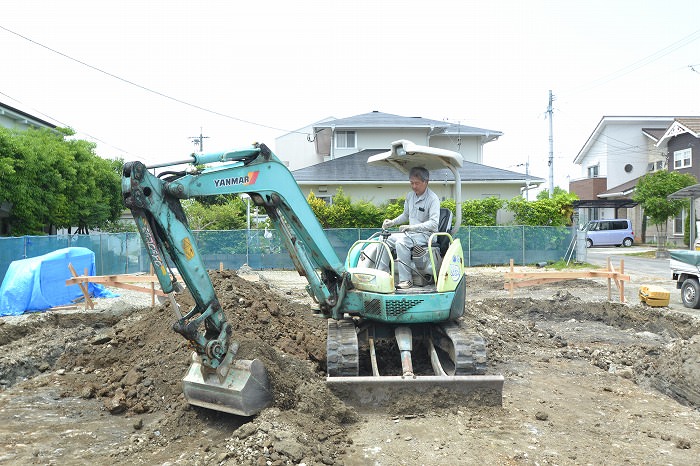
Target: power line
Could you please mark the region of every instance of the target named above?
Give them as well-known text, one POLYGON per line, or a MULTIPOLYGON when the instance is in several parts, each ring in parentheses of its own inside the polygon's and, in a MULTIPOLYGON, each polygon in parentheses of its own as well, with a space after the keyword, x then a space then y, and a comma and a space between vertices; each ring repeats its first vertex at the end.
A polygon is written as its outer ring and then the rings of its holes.
POLYGON ((219 112, 214 110, 209 109, 163 93, 139 84, 84 62, 31 39, 25 36, 0 25, 0 29, 17 36, 31 43, 79 64, 140 89, 178 103, 215 115, 251 125, 288 133, 308 134, 306 132, 292 131, 255 122, 219 112))
MULTIPOLYGON (((146 160, 145 158, 139 155, 130 153, 130 152, 113 145, 99 138, 92 135, 81 130, 82 131, 78 131, 89 138, 101 143, 125 154, 138 158, 142 160, 146 160)), ((70 125, 57 119, 50 115, 48 115, 30 106, 32 112, 43 116, 67 128, 75 129, 70 125)), ((0 91, 0 95, 5 96, 14 101, 26 106, 27 104, 5 93, 0 91)))
MULTIPOLYGON (((640 68, 652 63, 677 50, 699 39, 700 39, 700 29, 657 51, 610 74, 597 79, 576 88, 572 89, 571 93, 576 93, 582 91, 591 89, 607 83, 633 72, 640 68)), ((690 68, 693 69, 691 64, 690 68)))

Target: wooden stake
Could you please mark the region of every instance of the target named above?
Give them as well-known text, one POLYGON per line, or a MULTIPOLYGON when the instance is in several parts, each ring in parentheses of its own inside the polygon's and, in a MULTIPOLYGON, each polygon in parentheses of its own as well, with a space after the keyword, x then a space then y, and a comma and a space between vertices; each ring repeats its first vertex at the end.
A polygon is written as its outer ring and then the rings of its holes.
MULTIPOLYGON (((624 280, 621 280, 618 285, 620 289, 620 302, 623 303, 625 302, 624 284, 624 280)), ((620 274, 624 274, 624 259, 620 258, 620 274)))
MULTIPOLYGON (((611 301, 611 280, 610 276, 608 276, 607 283, 608 297, 608 301, 611 301)), ((607 258, 607 269, 606 269, 609 273, 611 270, 611 263, 609 255, 607 258)))
MULTIPOLYGON (((87 311, 89 305, 89 309, 94 309, 94 305, 90 297, 87 289, 87 285, 82 283, 78 283, 81 290, 84 296, 85 300, 85 310, 87 311)), ((78 277, 78 276, 71 262, 68 266, 71 273, 74 277, 78 277)), ((84 275, 87 276, 87 269, 84 275)))
POLYGON ((509 284, 510 284, 510 298, 513 299, 513 295, 514 285, 512 274, 514 273, 514 261, 512 257, 510 260, 510 268, 511 276, 509 284))
MULTIPOLYGON (((155 282, 151 282, 151 307, 155 307, 155 282)), ((154 275, 154 269, 152 264, 150 264, 150 268, 149 269, 150 275, 154 275)))

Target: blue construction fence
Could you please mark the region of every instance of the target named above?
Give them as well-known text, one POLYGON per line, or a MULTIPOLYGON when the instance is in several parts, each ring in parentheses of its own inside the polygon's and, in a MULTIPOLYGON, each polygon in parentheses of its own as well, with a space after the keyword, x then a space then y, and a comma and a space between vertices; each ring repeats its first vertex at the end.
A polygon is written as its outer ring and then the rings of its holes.
MULTIPOLYGON (((492 227, 462 227, 456 237, 461 240, 466 266, 507 265, 512 258, 515 264, 522 265, 544 262, 554 262, 567 257, 572 245, 576 229, 563 227, 496 226, 492 227)), ((0 273, 3 278, 12 261, 39 256, 66 247, 85 247, 95 252, 95 274, 100 275, 126 274, 150 271, 150 261, 138 232, 125 233, 105 233, 85 235, 29 236, 0 238, 0 273)), ((225 269, 237 269, 246 263, 254 270, 274 269, 279 270, 293 270, 294 266, 281 238, 277 231, 253 230, 235 230, 231 231, 197 231, 193 233, 199 250, 208 269, 219 269, 221 263, 225 269)), ((339 258, 343 261, 351 245, 359 239, 365 239, 378 231, 378 229, 329 229, 325 231, 339 258)))

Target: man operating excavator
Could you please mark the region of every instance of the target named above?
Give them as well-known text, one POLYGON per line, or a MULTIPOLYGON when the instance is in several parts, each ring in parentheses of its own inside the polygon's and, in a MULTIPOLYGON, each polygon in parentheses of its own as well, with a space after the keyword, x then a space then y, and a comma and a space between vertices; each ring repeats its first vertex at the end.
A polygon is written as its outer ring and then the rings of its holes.
MULTIPOLYGON (((399 233, 392 233, 386 240, 389 247, 396 250, 399 281, 396 288, 401 289, 407 289, 413 287, 411 271, 409 267, 411 260, 411 248, 417 246, 427 246, 430 235, 438 230, 440 211, 440 201, 437 195, 428 188, 429 178, 429 171, 422 167, 413 167, 409 173, 409 180, 412 191, 408 193, 405 200, 403 213, 394 219, 385 219, 381 225, 384 230, 400 224, 399 233)), ((388 272, 390 267, 387 254, 382 254, 378 268, 388 272)))

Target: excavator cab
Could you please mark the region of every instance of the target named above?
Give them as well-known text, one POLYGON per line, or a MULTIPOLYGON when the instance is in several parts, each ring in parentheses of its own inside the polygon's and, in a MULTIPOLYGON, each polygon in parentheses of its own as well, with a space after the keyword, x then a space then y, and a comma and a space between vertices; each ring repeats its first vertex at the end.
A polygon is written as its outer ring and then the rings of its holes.
MULTIPOLYGON (((387 229, 374 234, 367 239, 355 242, 350 248, 346 261, 346 267, 351 275, 353 283, 357 289, 390 293, 394 292, 398 277, 394 265, 397 258, 394 249, 386 246, 385 241, 390 233, 387 229), (378 269, 381 255, 386 255, 389 259, 391 273, 384 272, 378 269)), ((450 254, 447 254, 449 247, 455 242, 449 231, 453 216, 451 211, 446 208, 441 208, 438 229, 429 239, 428 244, 424 246, 415 246, 411 248, 411 261, 408 265, 412 275, 412 283, 417 287, 424 289, 429 286, 435 286, 438 282, 440 277, 449 271, 442 271, 441 267, 447 258, 447 264, 458 263, 462 256, 454 257, 460 252, 460 248, 453 248, 450 254)), ((442 286, 438 291, 445 291, 446 287, 442 286)))

